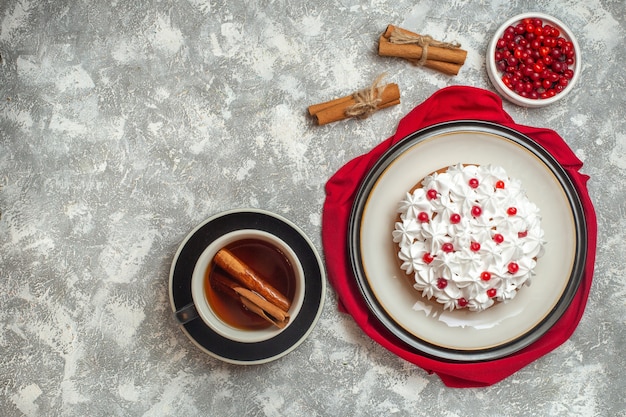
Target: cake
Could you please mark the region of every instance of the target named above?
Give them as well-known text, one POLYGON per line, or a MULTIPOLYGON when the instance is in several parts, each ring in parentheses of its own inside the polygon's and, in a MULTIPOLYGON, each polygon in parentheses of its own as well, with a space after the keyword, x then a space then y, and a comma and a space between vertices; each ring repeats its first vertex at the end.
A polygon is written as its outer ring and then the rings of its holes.
POLYGON ((539 208, 528 199, 520 181, 509 177, 502 167, 487 165, 469 165, 457 164, 432 173, 412 188, 400 202, 392 236, 401 269, 410 277, 413 286, 423 297, 441 304, 445 310, 468 309, 475 312, 482 311, 500 302, 506 302, 514 298, 520 288, 530 284, 537 261, 544 253, 544 233, 541 227, 541 218, 539 208))

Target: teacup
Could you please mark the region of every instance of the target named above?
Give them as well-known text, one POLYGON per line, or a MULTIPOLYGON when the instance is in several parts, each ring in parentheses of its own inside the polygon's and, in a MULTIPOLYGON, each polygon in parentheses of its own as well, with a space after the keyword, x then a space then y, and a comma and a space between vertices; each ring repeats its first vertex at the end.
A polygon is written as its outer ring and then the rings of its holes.
MULTIPOLYGON (((253 343, 260 342, 273 338, 290 325, 295 319, 302 306, 305 291, 304 272, 301 263, 292 249, 283 240, 272 234, 264 231, 252 229, 232 231, 211 242, 199 257, 194 268, 191 280, 191 290, 193 303, 176 312, 179 322, 184 323, 194 320, 201 319, 207 326, 220 335, 234 341, 246 343, 253 343), (279 265, 285 270, 292 281, 288 284, 291 302, 288 311, 290 317, 286 325, 281 328, 269 323, 260 326, 261 319, 250 312, 242 312, 237 314, 248 314, 257 318, 253 326, 240 326, 233 322, 233 318, 224 313, 224 305, 228 304, 233 308, 245 309, 240 305, 232 306, 240 302, 230 293, 231 300, 221 299, 230 297, 225 292, 221 292, 211 287, 210 281, 215 274, 227 275, 215 266, 214 261, 215 255, 224 248, 232 248, 233 253, 245 254, 247 259, 252 264, 262 264, 274 251, 282 257, 284 265, 279 265)), ((231 281, 236 283, 236 278, 231 281)))

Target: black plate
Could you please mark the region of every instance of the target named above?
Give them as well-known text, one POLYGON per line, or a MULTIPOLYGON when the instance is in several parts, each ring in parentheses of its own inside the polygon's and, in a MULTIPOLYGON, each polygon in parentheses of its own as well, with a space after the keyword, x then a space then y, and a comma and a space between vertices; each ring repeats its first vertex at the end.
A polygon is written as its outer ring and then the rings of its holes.
MULTIPOLYGON (((584 214, 580 198, 567 173, 549 152, 528 137, 515 130, 493 123, 470 120, 450 122, 429 127, 411 134, 388 149, 366 175, 359 188, 351 211, 347 241, 351 265, 361 293, 374 317, 396 337, 421 353, 438 359, 468 362, 491 360, 507 356, 524 348, 540 338, 558 321, 572 301, 582 279, 586 260, 587 234, 584 214), (386 222, 385 218, 393 219, 393 209, 387 207, 400 199, 410 187, 399 189, 398 200, 392 192, 392 202, 377 203, 374 194, 389 197, 389 171, 407 167, 406 162, 396 162, 402 158, 411 161, 423 158, 423 150, 439 143, 446 147, 444 153, 459 154, 459 150, 449 151, 448 138, 464 134, 462 141, 467 137, 480 136, 491 138, 504 148, 511 147, 548 174, 556 187, 565 212, 557 210, 550 217, 567 217, 566 223, 572 237, 568 255, 571 263, 564 267, 565 272, 559 283, 560 287, 548 305, 531 307, 540 309, 536 320, 530 321, 528 330, 511 329, 498 321, 490 324, 495 339, 482 344, 481 335, 488 334, 486 330, 468 330, 466 326, 444 321, 442 310, 429 317, 429 311, 418 317, 427 328, 433 320, 438 320, 428 338, 422 336, 415 323, 408 323, 404 310, 399 314, 394 300, 383 293, 420 300, 419 292, 410 289, 415 295, 400 294, 395 289, 387 291, 401 280, 391 272, 384 274, 379 273, 400 269, 396 264, 391 238, 393 223, 391 219, 388 239, 382 231, 386 226, 371 226, 372 222, 386 222), (445 343, 439 343, 439 335, 450 331, 445 343), (377 210, 376 205, 385 207, 380 212, 384 214, 370 219, 377 210), (382 240, 374 250, 363 250, 373 245, 372 240, 382 240), (470 342, 460 342, 458 346, 448 340, 460 340, 464 338, 470 342), (363 251, 367 253, 375 259, 364 259, 363 251), (378 230, 368 236, 364 229, 378 230), (506 335, 501 341, 498 331, 506 335), (384 246, 388 240, 390 249, 384 246), (378 256, 382 252, 393 253, 378 256)), ((477 139, 475 144, 461 143, 478 156, 479 163, 491 163, 507 167, 507 163, 519 171, 514 161, 489 161, 489 154, 481 154, 482 141, 477 139)), ((510 303, 519 310, 527 308, 521 299, 525 297, 519 295, 510 303)), ((550 256, 549 262, 559 263, 559 257, 550 256)), ((453 163, 476 163, 475 161, 459 160, 453 163)), ((460 318, 479 317, 458 313, 460 318)), ((405 305, 411 314, 412 307, 411 301, 405 305)), ((431 164, 431 160, 414 163, 431 164)), ((445 163, 437 168, 453 165, 445 163)), ((529 306, 536 301, 530 299, 529 306)), ((412 184, 422 177, 416 177, 412 184)), ((524 184, 534 187, 538 184, 524 184)))
POLYGON ((218 334, 208 327, 199 317, 180 326, 184 333, 202 350, 210 355, 226 362, 240 364, 260 364, 280 358, 293 350, 304 341, 315 325, 323 307, 325 291, 325 274, 321 260, 312 243, 296 225, 275 214, 260 210, 247 209, 223 212, 208 219, 191 232, 180 246, 175 256, 171 267, 169 285, 171 308, 175 312, 192 303, 191 284, 192 274, 197 260, 210 243, 224 234, 241 229, 252 229, 264 231, 275 235, 291 247, 300 260, 305 276, 305 293, 302 307, 299 313, 289 326, 276 336, 268 340, 254 343, 245 343, 233 341, 218 334))

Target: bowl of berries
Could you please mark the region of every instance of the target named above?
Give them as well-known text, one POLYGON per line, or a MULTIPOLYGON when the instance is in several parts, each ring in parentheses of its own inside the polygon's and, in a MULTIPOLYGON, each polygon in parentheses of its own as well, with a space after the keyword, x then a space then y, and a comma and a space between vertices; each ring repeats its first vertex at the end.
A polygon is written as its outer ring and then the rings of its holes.
POLYGON ((499 27, 489 45, 486 58, 486 65, 489 78, 497 91, 512 103, 525 107, 543 107, 565 97, 574 87, 580 75, 581 69, 580 48, 572 32, 560 20, 540 12, 532 12, 514 16, 499 27))

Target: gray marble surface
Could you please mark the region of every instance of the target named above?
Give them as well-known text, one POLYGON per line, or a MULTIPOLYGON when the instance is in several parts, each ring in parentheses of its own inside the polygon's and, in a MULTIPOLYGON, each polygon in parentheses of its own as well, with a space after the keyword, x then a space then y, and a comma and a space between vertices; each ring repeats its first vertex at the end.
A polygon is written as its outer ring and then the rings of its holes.
POLYGON ((625 416, 625 294, 626 184, 625 59, 626 5, 622 0, 366 1, 220 1, 210 0, 66 1, 0 0, 0 413, 4 416, 343 416, 625 416), (583 70, 578 88, 562 101, 547 108, 529 110, 505 103, 505 108, 518 123, 556 129, 584 162, 583 172, 592 177, 588 185, 598 213, 599 239, 595 279, 586 312, 576 332, 565 344, 498 384, 483 389, 453 389, 375 344, 348 317, 336 311, 334 291, 328 287, 326 304, 315 330, 298 349, 276 362, 252 367, 232 366, 211 358, 192 345, 171 317, 167 286, 170 263, 183 237, 205 218, 225 209, 254 207, 276 212, 301 226, 321 253, 320 229, 325 182, 339 167, 391 135, 402 116, 440 88, 450 85, 470 85, 493 90, 485 71, 484 55, 491 33, 510 16, 535 9, 564 20, 577 35, 583 51, 583 70), (459 76, 450 77, 376 55, 376 38, 389 23, 462 44, 470 53, 459 76), (306 115, 307 106, 361 89, 383 71, 400 86, 403 103, 362 121, 350 120, 318 128, 306 115))

